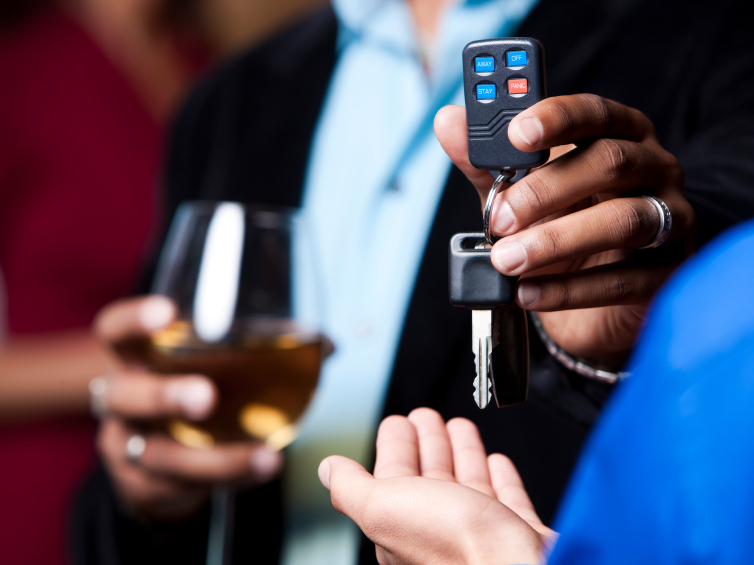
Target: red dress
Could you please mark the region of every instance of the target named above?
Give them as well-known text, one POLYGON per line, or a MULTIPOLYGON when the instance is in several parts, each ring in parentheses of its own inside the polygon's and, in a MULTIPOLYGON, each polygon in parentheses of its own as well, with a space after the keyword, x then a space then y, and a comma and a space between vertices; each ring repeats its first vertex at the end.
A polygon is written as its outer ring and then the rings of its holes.
MULTIPOLYGON (((88 327, 101 306, 132 291, 155 217, 156 177, 163 132, 122 76, 81 28, 56 10, 48 10, 0 40, 0 267, 5 283, 9 334, 25 335, 88 327)), ((68 514, 75 491, 93 465, 94 421, 83 417, 14 425, 0 425, 0 562, 12 565, 56 565, 66 563, 65 540, 68 514)))

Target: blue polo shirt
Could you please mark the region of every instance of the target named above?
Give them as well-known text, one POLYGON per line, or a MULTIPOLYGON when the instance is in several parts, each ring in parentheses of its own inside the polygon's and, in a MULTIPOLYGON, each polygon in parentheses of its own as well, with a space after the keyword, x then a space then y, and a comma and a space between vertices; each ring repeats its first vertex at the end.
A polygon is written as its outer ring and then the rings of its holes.
POLYGON ((549 561, 550 565, 676 565, 754 564, 754 343, 754 223, 749 223, 725 233, 682 269, 659 296, 632 361, 637 368, 634 377, 620 385, 602 417, 580 461, 554 528, 562 534, 549 561))

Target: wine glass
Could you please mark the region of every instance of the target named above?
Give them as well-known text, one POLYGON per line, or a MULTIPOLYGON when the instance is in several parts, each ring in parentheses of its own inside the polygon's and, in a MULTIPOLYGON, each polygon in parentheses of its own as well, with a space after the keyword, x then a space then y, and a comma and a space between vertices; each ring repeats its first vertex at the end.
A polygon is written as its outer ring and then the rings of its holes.
MULTIPOLYGON (((317 283, 313 266, 314 249, 310 249, 303 216, 295 210, 254 207, 232 202, 187 202, 178 207, 157 267, 152 292, 169 297, 177 306, 176 322, 144 339, 138 348, 143 362, 155 373, 202 374, 213 380, 219 392, 219 402, 213 415, 200 422, 176 419, 164 423, 168 431, 177 441, 194 448, 207 448, 217 443, 254 439, 280 450, 296 438, 296 422, 304 412, 316 388, 327 341, 319 330, 317 283)), ((224 563, 232 522, 232 493, 229 485, 219 485, 214 488, 207 563, 224 563)))

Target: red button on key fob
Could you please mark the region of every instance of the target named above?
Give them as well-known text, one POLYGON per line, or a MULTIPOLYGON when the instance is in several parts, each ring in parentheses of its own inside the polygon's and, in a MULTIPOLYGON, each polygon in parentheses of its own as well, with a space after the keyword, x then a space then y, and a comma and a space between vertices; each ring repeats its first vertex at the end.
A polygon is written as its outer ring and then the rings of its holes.
POLYGON ((514 79, 508 80, 508 90, 509 94, 524 94, 528 92, 528 83, 526 78, 522 78, 520 79, 514 79))

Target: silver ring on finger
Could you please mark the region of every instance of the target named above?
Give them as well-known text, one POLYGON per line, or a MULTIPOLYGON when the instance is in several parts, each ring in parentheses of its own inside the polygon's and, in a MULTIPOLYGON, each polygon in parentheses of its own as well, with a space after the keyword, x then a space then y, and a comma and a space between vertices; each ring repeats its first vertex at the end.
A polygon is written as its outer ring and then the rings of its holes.
POLYGON ((91 380, 88 386, 90 398, 90 410, 93 416, 98 419, 101 419, 105 417, 107 412, 107 401, 106 397, 109 386, 109 381, 107 376, 98 376, 91 380))
POLYGON ((133 434, 127 441, 125 446, 126 458, 130 463, 134 464, 138 463, 146 448, 146 442, 144 437, 139 434, 133 434))
POLYGON ((673 224, 671 211, 664 201, 654 196, 641 196, 645 199, 652 203, 658 212, 660 219, 660 224, 657 232, 654 238, 646 245, 638 248, 640 249, 649 249, 658 247, 666 241, 670 234, 673 224))

